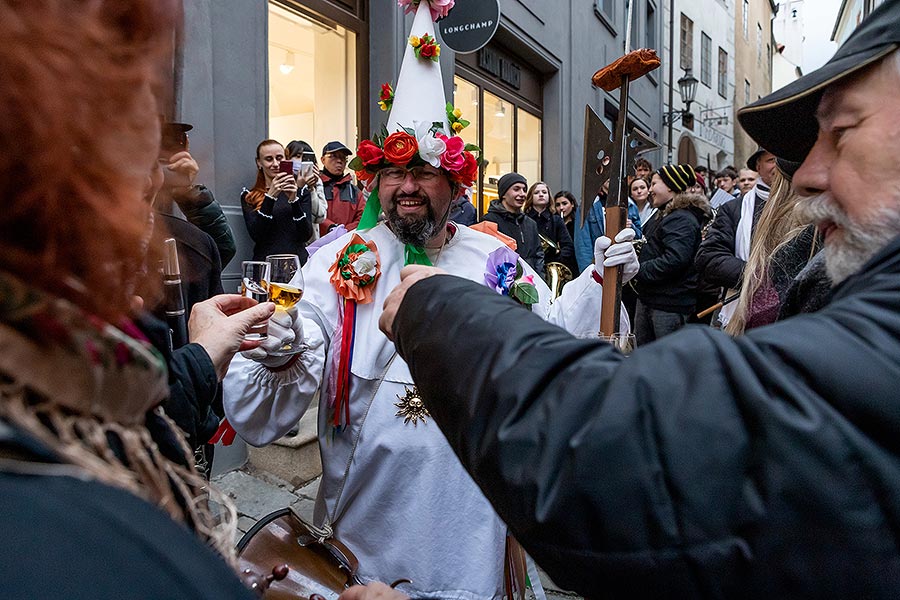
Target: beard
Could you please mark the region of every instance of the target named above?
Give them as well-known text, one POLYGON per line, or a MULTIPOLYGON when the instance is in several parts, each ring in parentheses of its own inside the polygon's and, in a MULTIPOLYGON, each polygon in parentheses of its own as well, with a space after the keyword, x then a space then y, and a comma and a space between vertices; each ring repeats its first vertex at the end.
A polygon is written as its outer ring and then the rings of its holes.
POLYGON ((402 243, 411 245, 420 248, 424 248, 426 243, 434 237, 439 228, 429 197, 422 195, 398 195, 394 199, 391 209, 387 213, 387 220, 390 227, 396 236, 402 243), (414 199, 424 201, 427 213, 425 217, 401 217, 396 210, 401 199, 414 199))
POLYGON ((835 203, 829 194, 823 194, 800 202, 795 210, 802 221, 820 226, 833 224, 839 227, 839 231, 831 234, 824 247, 825 266, 833 285, 837 285, 860 270, 862 266, 897 236, 900 235, 900 211, 884 207, 880 208, 864 223, 856 223, 835 203))

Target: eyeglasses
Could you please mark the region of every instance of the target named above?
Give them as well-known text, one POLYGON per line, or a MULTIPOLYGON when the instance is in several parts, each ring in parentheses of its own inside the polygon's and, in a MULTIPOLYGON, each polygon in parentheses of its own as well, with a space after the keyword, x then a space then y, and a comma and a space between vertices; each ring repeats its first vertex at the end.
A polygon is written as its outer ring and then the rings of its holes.
POLYGON ((424 167, 416 167, 409 169, 397 167, 390 167, 382 169, 379 173, 379 176, 384 183, 395 184, 403 182, 406 178, 407 174, 412 175, 413 179, 417 181, 428 182, 432 181, 439 176, 440 172, 425 169, 424 167))

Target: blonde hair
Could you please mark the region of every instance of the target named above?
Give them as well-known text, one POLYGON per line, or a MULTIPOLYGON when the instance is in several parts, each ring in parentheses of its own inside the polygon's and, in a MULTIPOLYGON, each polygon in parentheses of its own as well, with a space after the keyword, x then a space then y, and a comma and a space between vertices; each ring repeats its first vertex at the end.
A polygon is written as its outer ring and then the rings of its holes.
POLYGON ((732 335, 740 335, 745 331, 753 297, 760 288, 769 282, 770 268, 777 252, 803 232, 807 224, 800 221, 794 210, 801 198, 793 189, 789 179, 776 169, 773 179, 769 199, 766 203, 751 239, 750 254, 744 269, 740 295, 735 312, 725 328, 726 332, 732 335))

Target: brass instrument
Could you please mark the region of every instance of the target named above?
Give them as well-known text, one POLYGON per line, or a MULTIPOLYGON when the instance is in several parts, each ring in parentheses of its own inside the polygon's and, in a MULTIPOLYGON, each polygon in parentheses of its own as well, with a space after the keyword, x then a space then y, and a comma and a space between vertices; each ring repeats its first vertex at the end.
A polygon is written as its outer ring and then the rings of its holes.
POLYGON ((545 255, 548 249, 552 249, 558 252, 559 248, 558 244, 549 238, 539 233, 539 237, 541 246, 545 255))
POLYGON ((552 262, 545 265, 545 269, 551 293, 551 302, 555 301, 561 293, 562 286, 567 282, 573 280, 573 275, 570 269, 566 266, 559 262, 552 262))

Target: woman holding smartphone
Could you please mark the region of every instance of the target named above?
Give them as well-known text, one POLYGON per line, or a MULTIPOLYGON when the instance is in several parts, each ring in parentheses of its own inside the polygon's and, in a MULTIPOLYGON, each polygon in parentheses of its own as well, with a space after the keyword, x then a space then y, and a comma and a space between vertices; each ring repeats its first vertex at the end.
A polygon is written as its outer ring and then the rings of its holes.
MULTIPOLYGON (((286 153, 289 159, 299 163, 300 168, 295 170, 298 175, 298 182, 302 177, 306 182, 306 186, 311 196, 311 218, 314 225, 322 223, 325 219, 327 211, 327 203, 325 198, 324 187, 319 175, 319 170, 315 153, 309 144, 301 140, 293 140, 286 146, 286 153)), ((318 227, 313 226, 312 240, 318 239, 319 235, 318 227)))
POLYGON ((302 265, 307 260, 306 244, 311 238, 313 230, 311 215, 311 195, 305 179, 295 177, 292 161, 286 161, 284 147, 277 141, 269 139, 258 144, 256 154, 257 176, 252 189, 243 191, 241 197, 243 213, 248 232, 254 243, 253 260, 265 260, 266 255, 287 253, 299 255, 302 265))

